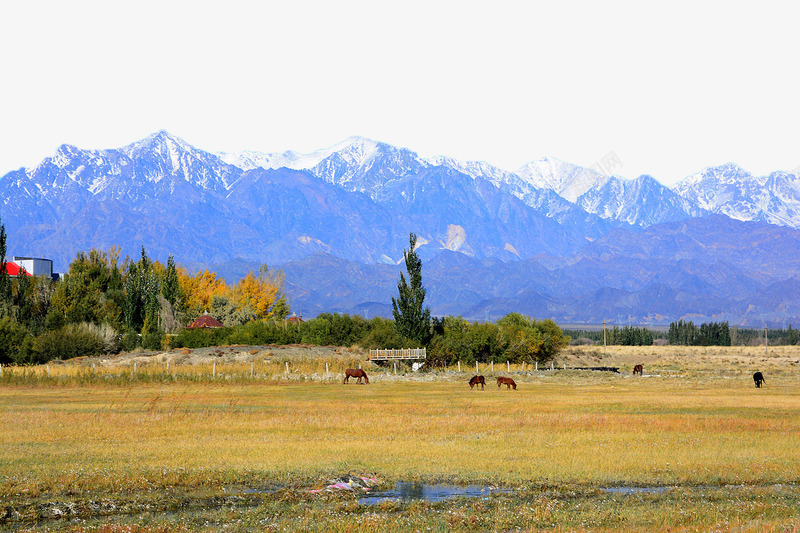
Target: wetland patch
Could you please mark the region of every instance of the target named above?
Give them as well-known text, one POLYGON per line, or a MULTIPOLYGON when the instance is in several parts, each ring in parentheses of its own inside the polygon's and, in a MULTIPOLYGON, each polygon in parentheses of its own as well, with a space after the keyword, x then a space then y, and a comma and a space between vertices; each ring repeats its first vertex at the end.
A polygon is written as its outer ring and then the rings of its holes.
POLYGON ((398 482, 394 488, 386 490, 375 490, 359 498, 359 504, 374 505, 386 501, 408 502, 417 500, 421 501, 434 502, 460 497, 474 498, 485 497, 491 494, 505 493, 509 494, 513 491, 509 488, 505 488, 488 485, 463 485, 398 482))

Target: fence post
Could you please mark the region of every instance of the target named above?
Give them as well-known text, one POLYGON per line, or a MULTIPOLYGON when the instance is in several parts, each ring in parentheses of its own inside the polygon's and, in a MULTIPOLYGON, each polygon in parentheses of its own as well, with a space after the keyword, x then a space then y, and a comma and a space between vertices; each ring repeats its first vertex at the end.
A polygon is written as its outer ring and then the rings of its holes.
POLYGON ((329 365, 327 361, 325 364, 326 372, 327 375, 329 372, 329 365))
POLYGON ((538 361, 536 361, 535 366, 535 371, 538 372, 538 361))
POLYGON ((554 364, 551 360, 551 371, 555 370, 554 369, 554 364))
POLYGON ((510 361, 507 361, 507 369, 509 373, 510 371, 510 361))
POLYGON ((251 362, 251 370, 250 375, 251 379, 253 378, 254 374, 254 362, 251 362))
POLYGON ((478 373, 480 373, 479 370, 479 365, 477 361, 476 362, 476 373, 480 374, 478 373))
POLYGON ((393 364, 394 369, 394 373, 396 376, 397 372, 397 365, 396 360, 393 364))
POLYGON ((133 371, 134 376, 136 373, 137 368, 137 364, 138 363, 134 362, 133 371))
POLYGON ((215 377, 216 371, 216 363, 214 362, 212 366, 212 379, 216 378, 215 377))
POLYGON ((523 361, 522 366, 522 370, 524 373, 525 369, 525 361, 523 361))
POLYGON ((494 372, 493 364, 493 360, 490 364, 491 364, 491 372, 494 372))
POLYGON ((3 374, 2 365, 1 363, 0 365, 0 378, 1 378, 3 374))
POLYGON ((169 361, 167 361, 166 364, 166 373, 169 374, 169 361))
POLYGON ((458 362, 458 371, 460 374, 461 370, 461 365, 459 360, 458 362))
POLYGON ((285 364, 286 370, 286 374, 290 373, 289 372, 289 366, 287 361, 285 364))
POLYGON ((46 367, 48 378, 50 375, 50 368, 48 363, 46 366, 46 367))

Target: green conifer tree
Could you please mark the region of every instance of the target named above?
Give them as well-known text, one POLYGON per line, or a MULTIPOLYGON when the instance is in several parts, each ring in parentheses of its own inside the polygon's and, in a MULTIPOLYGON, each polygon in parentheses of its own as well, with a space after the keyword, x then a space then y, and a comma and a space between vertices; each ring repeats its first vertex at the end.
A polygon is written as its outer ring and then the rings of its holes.
POLYGON ((408 275, 408 279, 401 273, 398 285, 398 299, 392 298, 393 316, 397 333, 402 336, 416 341, 426 346, 432 336, 430 311, 429 307, 423 307, 426 290, 422 283, 422 263, 415 251, 417 237, 415 233, 411 233, 409 237, 410 246, 408 251, 404 251, 405 264, 408 275))
POLYGON ((7 270, 7 264, 5 259, 6 255, 6 234, 4 226, 0 220, 0 316, 6 313, 11 303, 11 280, 7 270))

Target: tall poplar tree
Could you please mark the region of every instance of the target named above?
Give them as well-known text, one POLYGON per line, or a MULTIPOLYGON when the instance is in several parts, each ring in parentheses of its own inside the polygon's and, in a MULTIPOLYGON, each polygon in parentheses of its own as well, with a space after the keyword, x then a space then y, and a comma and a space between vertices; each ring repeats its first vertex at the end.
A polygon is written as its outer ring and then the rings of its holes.
POLYGON ((0 316, 8 311, 8 308, 11 303, 11 279, 7 272, 6 253, 6 234, 4 226, 0 220, 0 316))
POLYGON ((426 291, 422 283, 422 263, 415 251, 417 237, 415 233, 411 233, 409 237, 410 245, 409 250, 404 251, 405 264, 408 275, 408 281, 402 272, 398 284, 398 299, 392 298, 393 316, 397 333, 404 337, 415 340, 424 345, 428 343, 431 337, 431 319, 429 307, 423 307, 426 291))

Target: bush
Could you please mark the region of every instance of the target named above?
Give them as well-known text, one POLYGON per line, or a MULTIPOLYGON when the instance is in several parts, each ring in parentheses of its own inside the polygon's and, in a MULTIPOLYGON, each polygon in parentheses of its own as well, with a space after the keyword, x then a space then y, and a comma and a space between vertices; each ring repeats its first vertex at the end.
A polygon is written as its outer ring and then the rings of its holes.
POLYGON ((178 348, 182 347, 193 348, 199 348, 223 345, 228 344, 227 338, 230 333, 230 328, 197 328, 195 329, 183 329, 174 339, 173 347, 178 348))
POLYGON ((233 328, 227 340, 229 344, 261 345, 268 344, 275 344, 280 345, 301 343, 301 331, 298 325, 255 320, 238 327, 233 328))
POLYGON ((369 331, 371 323, 366 321, 363 317, 336 313, 322 313, 317 317, 302 324, 302 342, 310 344, 323 345, 350 346, 358 343, 366 336, 369 331))
POLYGON ((103 349, 104 353, 119 353, 122 348, 122 338, 114 328, 114 327, 106 323, 104 323, 98 326, 93 324, 86 324, 86 326, 100 337, 103 341, 103 349))
POLYGON ((162 332, 149 332, 142 336, 142 348, 148 350, 160 350, 162 346, 162 332))
POLYGON ((9 317, 4 317, 0 319, 0 364, 8 364, 16 361, 19 356, 19 350, 24 340, 30 335, 26 328, 9 317))
POLYGON ((36 339, 33 347, 32 362, 40 363, 59 359, 63 360, 81 356, 97 356, 104 353, 105 341, 97 328, 83 323, 81 324, 70 324, 58 330, 45 333, 36 339))
POLYGON ((136 333, 131 331, 127 333, 122 337, 121 342, 121 349, 127 352, 133 351, 135 349, 140 345, 140 336, 136 333))
POLYGON ((369 323, 369 331, 357 342, 363 349, 394 349, 415 347, 419 347, 417 342, 401 337, 397 332, 393 321, 385 318, 375 317, 369 323))

